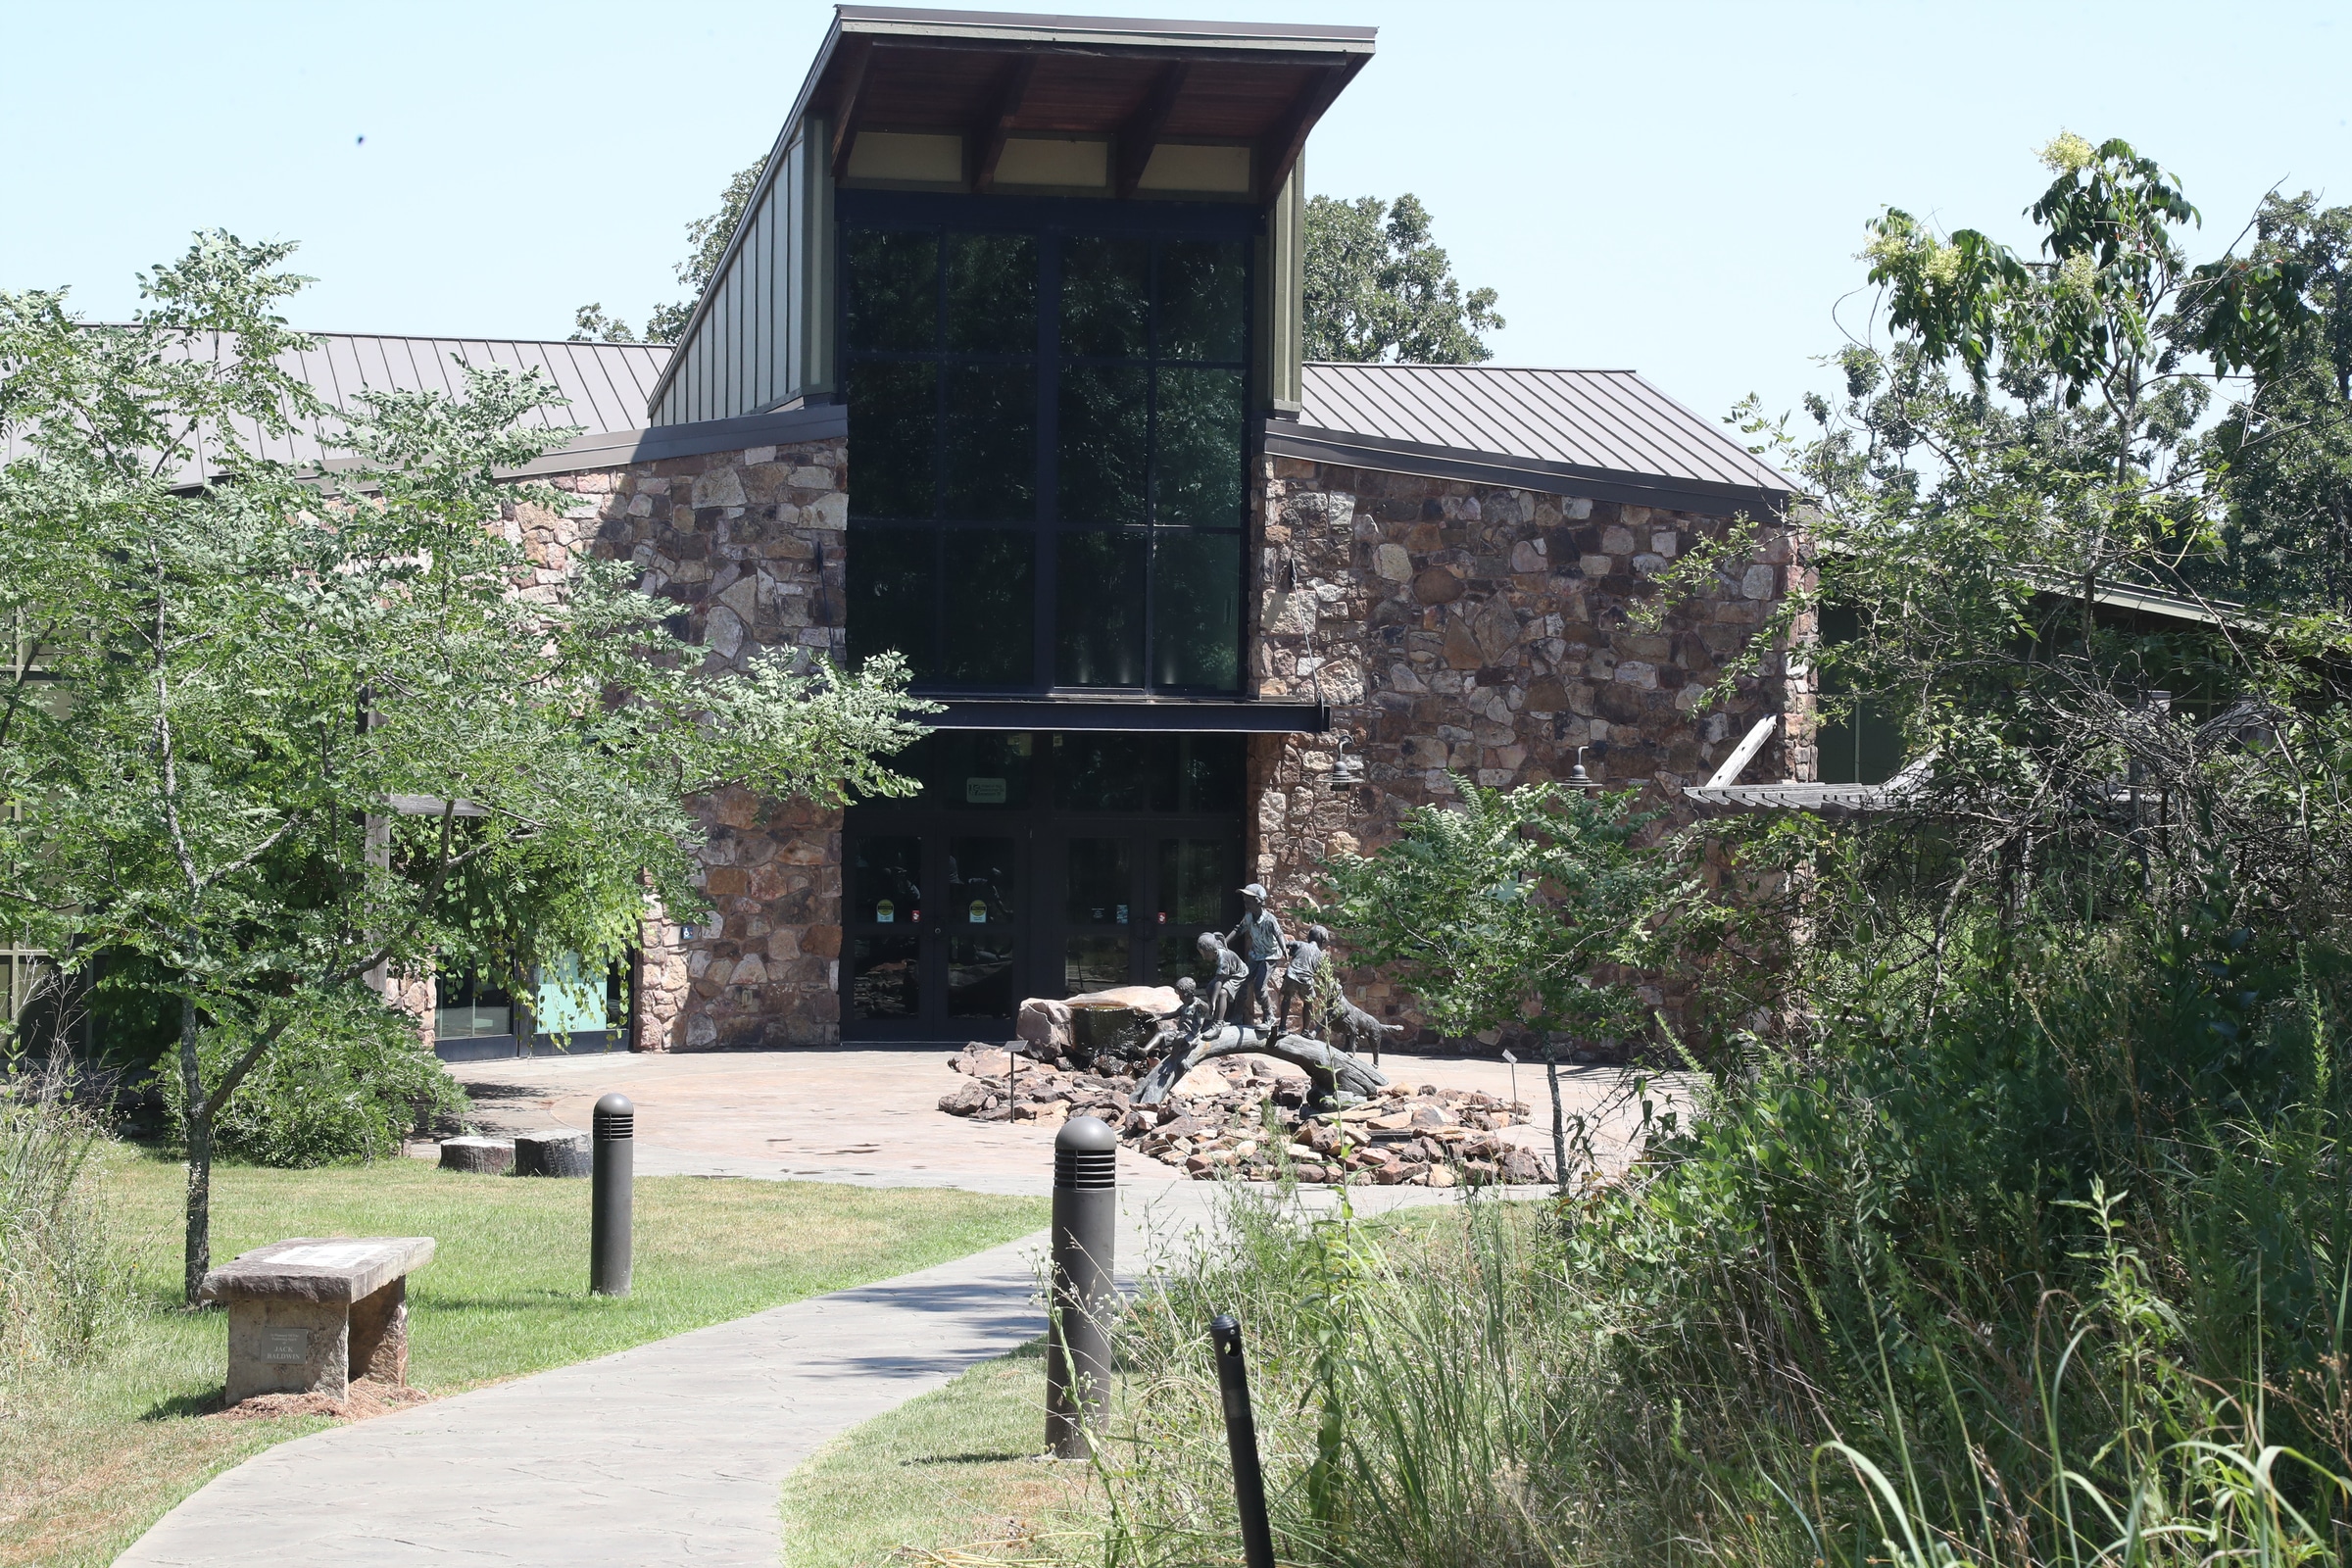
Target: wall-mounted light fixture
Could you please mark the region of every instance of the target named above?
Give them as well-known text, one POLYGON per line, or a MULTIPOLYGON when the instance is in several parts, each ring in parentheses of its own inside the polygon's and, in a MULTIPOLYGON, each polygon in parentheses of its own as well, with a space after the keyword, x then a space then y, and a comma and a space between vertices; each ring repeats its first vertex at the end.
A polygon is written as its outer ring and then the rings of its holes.
POLYGON ((1349 737, 1342 735, 1327 786, 1335 792, 1350 789, 1365 781, 1365 763, 1361 757, 1348 752, 1349 737))

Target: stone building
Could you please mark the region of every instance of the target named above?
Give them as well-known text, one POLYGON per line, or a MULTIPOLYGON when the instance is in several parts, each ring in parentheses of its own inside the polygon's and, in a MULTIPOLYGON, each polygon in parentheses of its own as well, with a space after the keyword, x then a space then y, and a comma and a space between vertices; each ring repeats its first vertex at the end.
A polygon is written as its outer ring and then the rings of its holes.
MULTIPOLYGON (((1265 881, 1281 912, 1302 904, 1327 854, 1377 845, 1411 807, 1446 797, 1450 771, 1492 786, 1565 776, 1581 755, 1593 779, 1680 792, 1704 781, 1759 719, 1803 710, 1803 682, 1769 649, 1718 706, 1698 701, 1805 571, 1784 517, 1789 482, 1631 371, 1301 364, 1302 153, 1313 124, 1374 50, 1369 28, 1125 22, 841 7, 730 247, 676 347, 327 338, 309 371, 323 388, 434 384, 450 353, 547 368, 589 432, 531 468, 576 501, 560 517, 517 509, 507 521, 552 576, 588 552, 632 561, 718 667, 779 646, 851 662, 895 648, 944 711, 902 768, 921 776, 921 796, 830 811, 743 794, 702 801, 710 915, 691 926, 650 920, 606 1033, 577 1018, 578 1042, 658 1050, 1005 1035, 1020 999, 1192 972, 1192 936, 1233 923, 1243 882, 1265 881), (1643 631, 1627 618, 1649 575, 1744 515, 1761 526, 1760 546, 1643 631)), ((495 998, 444 975, 438 1008, 445 1054, 530 1050, 495 998)), ((1749 774, 1810 777, 1804 726, 1785 724, 1749 774)))

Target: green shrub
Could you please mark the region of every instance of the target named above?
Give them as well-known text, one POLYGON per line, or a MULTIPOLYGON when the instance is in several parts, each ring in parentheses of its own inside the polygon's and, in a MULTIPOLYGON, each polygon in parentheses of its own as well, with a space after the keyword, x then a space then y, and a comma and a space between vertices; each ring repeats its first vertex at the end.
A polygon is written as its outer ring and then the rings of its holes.
MULTIPOLYGON (((216 1151, 222 1156, 271 1166, 304 1167, 370 1160, 397 1154, 406 1134, 433 1118, 456 1116, 468 1107, 464 1090, 419 1041, 413 1020, 394 1010, 370 1004, 285 1033, 260 1059, 223 1107, 216 1125, 216 1151)), ((246 1044, 241 1034, 212 1029, 200 1048, 207 1083, 215 1083, 246 1044)), ((174 1126, 181 1124, 182 1097, 176 1058, 168 1054, 153 1081, 165 1100, 174 1126)))

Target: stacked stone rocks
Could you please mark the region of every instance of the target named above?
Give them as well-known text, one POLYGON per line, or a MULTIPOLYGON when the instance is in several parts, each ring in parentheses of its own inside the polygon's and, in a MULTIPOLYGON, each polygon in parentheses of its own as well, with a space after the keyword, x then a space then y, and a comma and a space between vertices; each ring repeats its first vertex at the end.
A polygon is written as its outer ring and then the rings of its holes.
MULTIPOLYGON (((635 564, 641 590, 678 605, 678 632, 704 645, 706 669, 743 668, 767 650, 786 651, 804 670, 822 658, 845 658, 845 533, 848 509, 846 442, 830 440, 690 457, 557 476, 549 482, 577 499, 560 517, 527 506, 511 506, 504 523, 539 571, 526 593, 555 593, 575 555, 591 554, 635 564)), ((660 918, 643 923, 637 1010, 640 1050, 837 1042, 842 842, 840 812, 731 790, 688 803, 710 830, 702 878, 715 914, 690 928, 660 918)))
POLYGON ((1527 1119, 1527 1108, 1475 1091, 1392 1085, 1374 1102, 1325 1116, 1306 1115, 1307 1082, 1302 1076, 1265 1072, 1241 1059, 1224 1058, 1197 1070, 1168 1102, 1151 1108, 1131 1107, 1135 1078, 1050 1067, 976 1043, 948 1061, 965 1080, 941 1098, 937 1107, 948 1114, 979 1120, 1058 1124, 1073 1115, 1095 1115, 1115 1127, 1129 1146, 1197 1179, 1273 1180, 1287 1170, 1300 1182, 1368 1185, 1450 1186, 1548 1181, 1550 1168, 1540 1156, 1497 1134, 1527 1119))

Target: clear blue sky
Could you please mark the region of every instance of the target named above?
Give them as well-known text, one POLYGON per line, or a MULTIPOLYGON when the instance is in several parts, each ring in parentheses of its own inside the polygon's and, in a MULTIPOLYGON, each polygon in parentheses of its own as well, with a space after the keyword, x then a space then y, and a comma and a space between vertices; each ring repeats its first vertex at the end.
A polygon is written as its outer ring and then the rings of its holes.
MULTIPOLYGON (((1636 368, 1710 417, 1752 389, 1783 409, 1825 380, 1814 361, 1868 313, 1855 261, 1863 220, 1885 203, 2015 238, 2041 178, 2030 151, 2060 128, 2130 138, 2182 175, 2218 251, 2272 184, 2352 203, 2352 6, 2314 4, 1516 4, 1498 0, 1134 0, 1147 15, 1354 22, 1380 27, 1380 53, 1314 135, 1307 170, 1315 192, 1422 196, 1463 279, 1501 291, 1500 364, 1636 368)), ((594 299, 633 321, 673 294, 683 227, 776 133, 831 12, 808 0, 621 5, 599 0, 152 5, 6 1, 0 98, 0 289, 65 284, 93 318, 129 310, 134 270, 175 252, 199 225, 301 240, 300 266, 321 281, 298 306, 298 324, 324 330, 562 337, 577 305, 594 299)))

